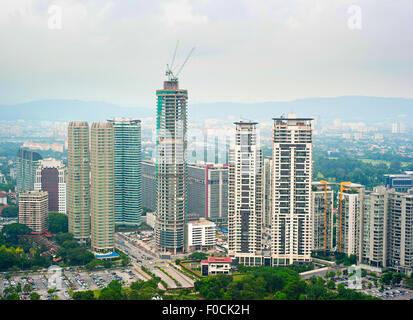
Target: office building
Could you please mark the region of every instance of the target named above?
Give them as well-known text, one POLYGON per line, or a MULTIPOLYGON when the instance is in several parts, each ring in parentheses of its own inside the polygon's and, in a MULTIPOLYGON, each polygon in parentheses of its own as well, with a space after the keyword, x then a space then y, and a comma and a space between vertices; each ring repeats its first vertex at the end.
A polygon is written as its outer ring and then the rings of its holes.
POLYGON ((42 233, 47 231, 48 204, 48 195, 47 191, 27 191, 19 194, 19 223, 28 226, 33 232, 38 233, 42 233))
POLYGON ((156 181, 155 166, 156 168, 155 162, 146 160, 142 161, 142 206, 154 211, 156 210, 156 181))
POLYGON ((156 150, 156 178, 157 194, 156 219, 155 234, 156 244, 159 250, 163 252, 169 252, 174 254, 185 251, 187 239, 186 231, 187 213, 187 171, 186 156, 187 140, 186 136, 187 130, 187 104, 188 94, 187 90, 179 89, 177 77, 164 82, 164 86, 162 90, 156 90, 157 100, 157 104, 156 127, 157 131, 156 150))
POLYGON ((188 164, 188 214, 203 217, 213 221, 217 224, 223 226, 227 226, 228 200, 228 166, 225 164, 188 164))
POLYGON ((395 189, 396 192, 407 192, 408 190, 413 188, 413 172, 407 171, 403 174, 397 174, 385 175, 385 185, 387 189, 395 189))
POLYGON ((100 255, 113 254, 115 247, 114 239, 115 227, 115 202, 114 151, 114 129, 112 124, 108 122, 92 123, 90 136, 91 182, 91 249, 95 254, 100 255))
POLYGON ((234 123, 236 127, 235 132, 235 143, 229 152, 228 193, 228 238, 229 254, 231 258, 237 259, 239 263, 247 266, 262 265, 261 251, 262 229, 262 219, 264 207, 263 182, 263 165, 262 150, 257 139, 256 122, 248 122, 240 121, 234 123))
POLYGON ((89 136, 89 126, 87 122, 77 121, 69 122, 68 129, 68 158, 67 181, 67 201, 68 223, 69 232, 73 234, 75 240, 84 243, 90 241, 91 228, 90 211, 90 159, 89 136))
MULTIPOLYGON (((201 218, 207 218, 213 221, 218 225, 223 226, 227 226, 228 200, 228 166, 225 164, 209 164, 198 163, 187 165, 188 174, 187 178, 188 182, 188 192, 187 196, 188 208, 188 217, 201 218)), ((155 163, 151 161, 142 161, 142 185, 143 193, 142 200, 143 206, 155 211, 156 207, 156 198, 155 163)))
POLYGON ((311 203, 313 243, 312 250, 315 251, 321 251, 325 252, 332 251, 333 247, 333 236, 334 222, 333 211, 334 193, 330 185, 328 185, 326 181, 312 182, 312 199, 311 203))
POLYGON ((188 252, 199 251, 207 251, 215 248, 216 242, 216 229, 215 231, 216 226, 214 222, 209 221, 204 218, 202 218, 196 221, 192 221, 187 223, 188 235, 188 252))
POLYGON ((35 179, 34 190, 40 190, 48 192, 48 208, 49 212, 57 212, 65 214, 67 213, 66 206, 66 195, 67 197, 66 183, 67 171, 65 166, 62 161, 49 158, 47 159, 39 160, 38 166, 36 170, 36 175, 35 179))
POLYGON ((311 253, 313 242, 311 217, 312 167, 312 127, 310 118, 296 118, 295 114, 291 114, 287 117, 273 118, 273 152, 272 189, 273 213, 271 225, 272 235, 272 249, 273 265, 287 265, 295 263, 311 263, 311 253))
POLYGON ((141 224, 142 206, 142 183, 141 126, 141 121, 139 120, 120 118, 116 118, 108 121, 113 124, 114 132, 115 158, 115 224, 120 225, 138 226, 141 224))
POLYGON ((41 160, 42 156, 36 152, 23 149, 19 149, 17 154, 16 165, 17 174, 16 189, 17 193, 34 190, 34 186, 36 171, 38 164, 39 160, 41 160))

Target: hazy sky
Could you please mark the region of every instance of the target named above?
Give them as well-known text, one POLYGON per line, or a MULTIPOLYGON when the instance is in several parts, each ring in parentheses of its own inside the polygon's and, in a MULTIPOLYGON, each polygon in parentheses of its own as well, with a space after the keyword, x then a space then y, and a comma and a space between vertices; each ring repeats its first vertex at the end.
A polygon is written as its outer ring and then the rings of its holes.
POLYGON ((126 105, 154 107, 155 101, 155 89, 160 89, 165 78, 165 65, 171 61, 176 41, 181 40, 176 62, 182 62, 192 47, 197 48, 180 76, 180 86, 188 90, 191 103, 220 101, 253 102, 289 100, 310 97, 320 97, 350 95, 363 95, 413 98, 413 0, 168 0, 0 0, 0 104, 10 104, 41 99, 59 98, 103 101, 126 105), (50 29, 47 24, 52 15, 47 12, 51 4, 62 8, 62 29, 50 29), (350 29, 348 21, 355 23, 355 11, 348 12, 350 5, 357 5, 361 10, 361 29, 350 29))

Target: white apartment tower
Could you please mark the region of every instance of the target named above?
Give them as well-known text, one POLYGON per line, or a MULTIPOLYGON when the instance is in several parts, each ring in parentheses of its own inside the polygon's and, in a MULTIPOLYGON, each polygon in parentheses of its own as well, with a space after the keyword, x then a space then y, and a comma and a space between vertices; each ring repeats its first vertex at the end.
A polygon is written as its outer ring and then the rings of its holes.
POLYGON ((309 263, 311 259, 312 240, 311 205, 312 179, 312 127, 310 118, 297 118, 294 113, 286 117, 274 118, 273 131, 273 152, 272 189, 273 212, 271 229, 272 233, 272 249, 273 265, 287 265, 295 263, 309 263))
POLYGON ((264 207, 263 186, 263 168, 262 151, 257 137, 256 126, 257 122, 248 122, 240 121, 233 123, 236 125, 235 142, 233 146, 229 151, 228 195, 229 193, 228 207, 229 255, 237 260, 242 264, 248 266, 261 264, 261 239, 262 219, 264 207))
POLYGON ((338 210, 339 208, 337 223, 337 233, 336 235, 337 251, 344 253, 347 255, 355 255, 359 257, 362 235, 361 237, 362 228, 361 230, 363 215, 363 205, 365 193, 365 189, 363 185, 346 182, 341 183, 341 188, 338 195, 339 199, 338 210))

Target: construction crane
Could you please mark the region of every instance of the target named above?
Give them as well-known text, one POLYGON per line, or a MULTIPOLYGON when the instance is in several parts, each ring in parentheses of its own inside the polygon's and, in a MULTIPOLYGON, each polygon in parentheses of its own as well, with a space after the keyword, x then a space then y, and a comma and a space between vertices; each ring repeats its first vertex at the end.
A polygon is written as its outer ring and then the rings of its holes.
POLYGON ((171 65, 167 64, 166 76, 167 76, 169 81, 177 82, 178 81, 178 77, 182 70, 185 65, 189 59, 195 49, 195 47, 193 47, 186 58, 181 66, 179 67, 178 68, 177 72, 174 71, 174 64, 178 47, 179 43, 179 41, 177 41, 172 60, 171 65))

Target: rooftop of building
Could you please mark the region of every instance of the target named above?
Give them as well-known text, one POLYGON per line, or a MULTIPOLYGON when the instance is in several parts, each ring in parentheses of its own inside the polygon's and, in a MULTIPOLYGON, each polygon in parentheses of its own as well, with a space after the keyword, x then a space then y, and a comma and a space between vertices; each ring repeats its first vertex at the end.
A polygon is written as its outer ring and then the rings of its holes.
POLYGON ((47 191, 39 190, 33 190, 29 191, 26 191, 19 194, 19 197, 32 196, 43 196, 48 195, 48 193, 47 191))
POLYGON ((65 166, 61 160, 57 160, 53 158, 47 158, 39 161, 39 166, 43 168, 64 168, 65 166))
POLYGON ((132 118, 122 117, 114 117, 113 119, 109 119, 108 122, 115 123, 141 123, 141 120, 132 118))
POLYGON ((254 126, 258 124, 258 122, 255 122, 251 120, 240 120, 233 123, 236 125, 245 125, 254 126))
POLYGON ((198 161, 200 162, 192 163, 188 163, 188 166, 204 169, 207 167, 210 169, 221 169, 226 168, 229 166, 226 164, 222 164, 206 163, 202 161, 198 161))
POLYGON ((230 257, 208 257, 208 260, 203 260, 202 259, 201 264, 216 263, 231 263, 232 261, 230 257))
POLYGON ((92 123, 92 124, 91 128, 94 129, 104 129, 113 128, 113 127, 112 123, 105 121, 101 121, 103 122, 96 122, 92 123))
POLYGON ((187 223, 190 224, 193 226, 208 226, 215 227, 215 223, 204 218, 199 218, 199 220, 195 220, 187 223))
POLYGON ((71 121, 68 126, 71 127, 87 127, 89 126, 88 122, 84 121, 71 121))

